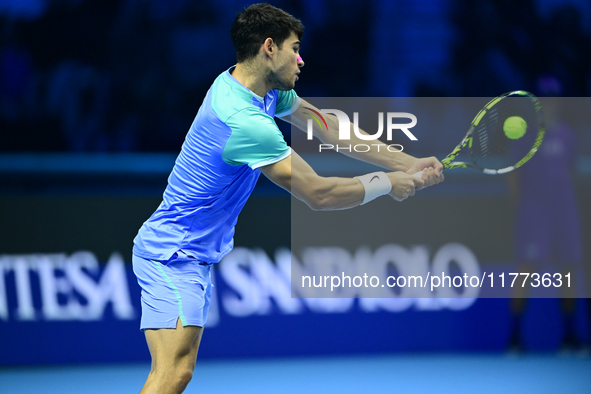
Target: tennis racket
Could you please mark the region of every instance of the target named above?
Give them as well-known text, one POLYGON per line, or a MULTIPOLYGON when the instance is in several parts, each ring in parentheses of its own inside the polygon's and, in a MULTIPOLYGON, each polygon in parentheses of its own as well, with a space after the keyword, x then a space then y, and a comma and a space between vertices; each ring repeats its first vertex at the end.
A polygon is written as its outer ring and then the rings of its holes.
MULTIPOLYGON (((533 157, 539 148, 544 138, 545 130, 542 108, 537 97, 527 91, 513 91, 496 97, 483 107, 473 120, 470 128, 464 138, 450 154, 441 161, 445 170, 457 168, 474 168, 486 174, 503 174, 520 167, 533 157), (455 161, 462 151, 469 153, 466 161, 455 161)), ((423 170, 412 175, 422 177, 423 170)))

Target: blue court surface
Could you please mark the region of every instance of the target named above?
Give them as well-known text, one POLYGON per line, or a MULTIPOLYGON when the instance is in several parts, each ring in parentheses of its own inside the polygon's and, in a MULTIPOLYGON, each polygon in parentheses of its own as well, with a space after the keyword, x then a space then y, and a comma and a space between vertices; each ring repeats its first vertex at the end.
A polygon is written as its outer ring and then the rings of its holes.
MULTIPOLYGON (((573 355, 537 354, 515 357, 499 354, 456 355, 444 354, 428 354, 424 355, 401 355, 356 357, 280 359, 198 362, 193 379, 185 393, 256 393, 260 394, 321 393, 385 393, 389 392, 414 393, 591 393, 591 358, 573 355)), ((120 364, 115 365, 24 368, 11 368, 0 370, 0 393, 88 393, 138 393, 149 370, 149 364, 120 364)))

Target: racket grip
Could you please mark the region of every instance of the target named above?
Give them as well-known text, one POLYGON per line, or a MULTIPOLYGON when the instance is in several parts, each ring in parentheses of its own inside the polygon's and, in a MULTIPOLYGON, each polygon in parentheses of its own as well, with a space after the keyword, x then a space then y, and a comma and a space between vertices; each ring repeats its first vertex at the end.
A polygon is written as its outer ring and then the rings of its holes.
POLYGON ((418 178, 422 179, 423 170, 420 171, 415 173, 414 172, 413 176, 418 178))

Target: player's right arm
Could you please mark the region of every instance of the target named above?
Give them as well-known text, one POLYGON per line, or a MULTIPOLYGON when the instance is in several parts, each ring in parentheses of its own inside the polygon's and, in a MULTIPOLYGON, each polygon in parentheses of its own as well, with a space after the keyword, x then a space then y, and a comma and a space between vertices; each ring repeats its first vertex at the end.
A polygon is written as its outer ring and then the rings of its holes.
MULTIPOLYGON (((363 204, 366 188, 358 178, 320 177, 296 152, 292 150, 292 155, 278 162, 260 168, 261 172, 277 185, 283 188, 314 210, 335 210, 351 208, 363 204)), ((392 189, 388 194, 397 200, 402 201, 412 195, 424 185, 423 180, 400 171, 386 173, 392 185, 392 189)))
MULTIPOLYGON (((444 178, 442 173, 443 167, 441 163, 434 157, 416 158, 400 151, 393 153, 388 150, 386 144, 378 140, 372 142, 372 145, 380 145, 380 148, 366 152, 360 152, 343 150, 341 153, 351 157, 386 169, 392 171, 403 171, 409 174, 414 174, 420 171, 424 171, 423 178, 427 181, 426 186, 428 186, 442 182, 444 178)), ((298 103, 296 108, 293 112, 290 110, 287 115, 281 114, 276 116, 307 133, 307 122, 310 118, 309 114, 310 110, 320 113, 320 110, 305 100, 298 98, 298 103)), ((313 123, 313 132, 314 136, 324 143, 335 146, 339 144, 338 134, 335 132, 340 127, 337 116, 329 115, 324 118, 328 127, 320 127, 313 123)), ((349 143, 352 145, 368 143, 367 141, 360 139, 353 130, 354 124, 350 123, 350 138, 349 143)), ((360 134, 367 134, 364 130, 359 129, 360 134)), ((296 96, 294 91, 292 97, 296 96)))

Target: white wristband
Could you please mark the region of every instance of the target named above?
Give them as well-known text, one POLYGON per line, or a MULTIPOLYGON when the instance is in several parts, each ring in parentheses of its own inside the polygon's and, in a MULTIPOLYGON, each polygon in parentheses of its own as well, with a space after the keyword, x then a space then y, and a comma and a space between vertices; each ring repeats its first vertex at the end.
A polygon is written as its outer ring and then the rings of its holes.
POLYGON ((363 205, 370 201, 371 201, 380 196, 387 194, 391 191, 392 187, 391 181, 385 172, 376 172, 356 177, 355 178, 359 179, 363 185, 365 189, 365 195, 363 201, 361 205, 363 205))

